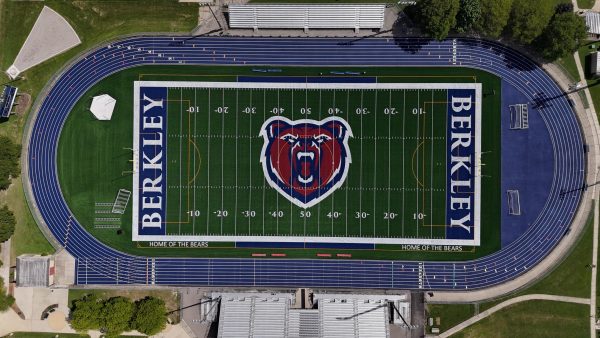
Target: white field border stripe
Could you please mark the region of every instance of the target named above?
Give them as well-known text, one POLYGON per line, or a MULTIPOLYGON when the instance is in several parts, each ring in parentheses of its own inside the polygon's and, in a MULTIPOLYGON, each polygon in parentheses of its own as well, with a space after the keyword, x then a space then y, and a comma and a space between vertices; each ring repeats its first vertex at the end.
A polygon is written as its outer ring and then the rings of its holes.
MULTIPOLYGON (((480 245, 481 229, 480 209, 481 201, 481 175, 475 174, 475 193, 474 200, 475 198, 474 217, 474 234, 473 245, 478 246, 480 245)), ((481 84, 477 83, 475 86, 475 105, 476 103, 475 118, 476 121, 475 126, 475 155, 481 154, 481 136, 482 132, 481 123, 481 113, 482 91, 481 84)), ((481 165, 475 160, 475 173, 480 172, 481 168, 477 167, 481 165)))
MULTIPOLYGON (((434 89, 470 89, 481 90, 481 84, 477 83, 286 83, 254 82, 195 82, 173 81, 134 81, 144 87, 164 87, 168 88, 172 87, 197 88, 216 88, 233 89, 237 88, 244 89, 370 89, 374 90, 383 89, 421 89, 425 90, 434 89)), ((479 99, 482 95, 479 91, 479 99)))
POLYGON ((458 245, 471 246, 475 244, 472 240, 448 239, 414 238, 393 238, 371 237, 330 237, 300 236, 271 236, 267 235, 253 236, 211 236, 201 235, 191 236, 167 235, 163 236, 143 235, 139 235, 133 241, 196 241, 200 242, 205 241, 238 241, 242 242, 246 241, 255 242, 302 242, 325 243, 358 243, 381 244, 403 244, 426 245, 458 245))
MULTIPOLYGON (((475 133, 476 137, 475 154, 481 154, 481 83, 475 83, 277 83, 245 82, 195 82, 173 81, 134 81, 134 149, 138 149, 139 144, 137 139, 139 135, 139 87, 154 87, 169 88, 173 87, 219 89, 237 88, 248 89, 371 89, 375 90, 394 89, 474 89, 476 94, 476 120, 475 133)), ((481 177, 477 175, 475 179, 475 196, 474 219, 475 232, 473 240, 417 238, 348 237, 280 236, 254 236, 168 235, 161 236, 147 235, 138 235, 137 226, 133 226, 133 241, 248 241, 271 242, 317 242, 392 244, 456 245, 480 246, 480 191, 481 177)), ((134 172, 133 188, 134 192, 132 225, 138 222, 136 215, 139 207, 137 201, 139 187, 138 183, 138 173, 134 172)))
POLYGON ((139 240, 138 229, 138 224, 139 220, 138 217, 139 207, 138 203, 139 193, 139 165, 136 161, 140 159, 135 155, 139 148, 139 142, 140 104, 140 96, 139 98, 141 84, 138 82, 134 82, 133 115, 133 153, 134 159, 133 168, 133 184, 132 188, 133 192, 132 201, 132 238, 134 241, 139 240))

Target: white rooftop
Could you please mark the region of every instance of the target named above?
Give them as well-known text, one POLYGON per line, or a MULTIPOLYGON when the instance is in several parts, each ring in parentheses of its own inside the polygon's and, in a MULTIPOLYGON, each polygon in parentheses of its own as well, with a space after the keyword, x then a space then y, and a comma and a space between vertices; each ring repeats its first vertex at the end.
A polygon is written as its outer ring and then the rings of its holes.
POLYGON ((116 100, 107 94, 102 94, 93 98, 92 103, 90 107, 90 110, 93 114, 98 120, 110 120, 112 116, 116 102, 116 100))

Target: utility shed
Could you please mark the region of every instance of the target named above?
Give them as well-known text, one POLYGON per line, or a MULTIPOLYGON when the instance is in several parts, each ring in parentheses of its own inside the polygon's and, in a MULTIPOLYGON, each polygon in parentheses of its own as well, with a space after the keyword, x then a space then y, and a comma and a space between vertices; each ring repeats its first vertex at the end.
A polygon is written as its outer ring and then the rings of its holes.
POLYGON ((17 287, 47 287, 54 284, 54 259, 50 256, 28 255, 22 255, 16 258, 16 281, 17 287))
POLYGON ((599 70, 600 64, 600 53, 596 52, 594 52, 590 54, 590 74, 595 77, 600 76, 600 68, 599 70))

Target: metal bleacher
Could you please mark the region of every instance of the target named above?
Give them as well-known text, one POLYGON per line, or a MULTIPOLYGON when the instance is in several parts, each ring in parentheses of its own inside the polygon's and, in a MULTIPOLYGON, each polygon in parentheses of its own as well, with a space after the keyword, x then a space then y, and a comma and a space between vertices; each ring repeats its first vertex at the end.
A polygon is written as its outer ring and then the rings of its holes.
POLYGON ((120 214, 124 213, 131 195, 130 191, 124 189, 120 189, 112 207, 112 213, 120 214))
POLYGON ((510 129, 528 129, 528 108, 527 104, 517 104, 509 106, 510 112, 510 129))
POLYGON ((519 191, 517 190, 507 190, 508 206, 508 211, 509 215, 521 215, 520 200, 519 191))
POLYGON ((4 85, 0 93, 0 118, 8 118, 10 115, 12 107, 16 98, 18 89, 15 87, 4 85))
POLYGON ((278 29, 311 29, 315 28, 332 29, 383 29, 385 4, 284 4, 256 4, 254 5, 229 5, 229 28, 278 29))

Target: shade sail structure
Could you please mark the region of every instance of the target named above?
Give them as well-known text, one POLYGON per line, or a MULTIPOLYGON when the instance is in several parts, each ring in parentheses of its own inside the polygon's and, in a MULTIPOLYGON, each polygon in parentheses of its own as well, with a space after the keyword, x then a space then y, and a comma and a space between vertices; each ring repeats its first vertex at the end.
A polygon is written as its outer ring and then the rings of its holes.
POLYGON ((90 107, 90 110, 93 114, 98 120, 110 120, 112 116, 116 102, 116 100, 107 94, 102 94, 93 98, 92 103, 90 107))

